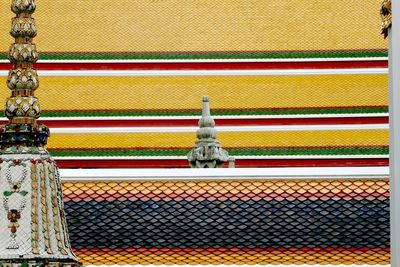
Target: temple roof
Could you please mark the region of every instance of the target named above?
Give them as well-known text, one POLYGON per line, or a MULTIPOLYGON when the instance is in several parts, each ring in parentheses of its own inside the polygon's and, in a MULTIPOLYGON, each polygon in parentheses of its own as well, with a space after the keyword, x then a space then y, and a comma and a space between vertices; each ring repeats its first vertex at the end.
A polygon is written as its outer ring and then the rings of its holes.
MULTIPOLYGON (((104 12, 107 0, 64 3, 56 7, 54 1, 44 0, 35 20, 41 31, 36 39, 41 51, 41 59, 36 66, 41 74, 41 90, 37 93, 42 103, 42 121, 54 129, 48 148, 62 167, 154 167, 187 167, 186 155, 195 141, 195 126, 202 112, 198 102, 204 94, 212 99, 212 113, 218 127, 220 141, 231 156, 236 157, 236 167, 383 165, 388 163, 388 131, 380 124, 387 124, 387 42, 379 35, 380 19, 375 1, 366 1, 361 9, 351 2, 331 1, 284 1, 279 5, 256 1, 249 2, 215 1, 208 0, 199 5, 190 1, 185 4, 175 0, 162 3, 141 1, 132 3, 126 1, 104 12), (55 21, 52 12, 55 8, 60 11, 55 21), (111 133, 109 127, 118 127, 118 131, 111 133)), ((0 18, 0 32, 8 32, 9 22, 7 15, 0 18)), ((0 38, 0 51, 7 51, 8 36, 4 33, 0 38)), ((0 61, 0 69, 9 69, 7 64, 0 61)), ((5 99, 7 91, 1 91, 0 95, 5 99)), ((7 7, 1 7, 1 12, 7 13, 7 7)), ((0 58, 5 59, 5 54, 0 53, 0 58)))
POLYGON ((103 172, 72 170, 64 172, 63 188, 65 205, 73 249, 85 264, 242 264, 387 264, 389 260, 389 190, 387 170, 376 168, 339 168, 335 170, 325 168, 305 170, 289 168, 288 170, 273 169, 268 173, 250 169, 246 173, 238 169, 178 171, 174 170, 139 170, 130 176, 129 171, 112 169, 103 172))
MULTIPOLYGON (((389 245, 388 178, 386 174, 370 175, 369 168, 388 166, 389 149, 387 75, 387 44, 380 34, 379 4, 371 0, 360 3, 348 0, 316 1, 303 0, 274 2, 214 0, 194 1, 138 1, 120 0, 117 5, 108 0, 63 1, 41 0, 34 20, 13 20, 11 34, 19 39, 22 27, 31 38, 36 34, 36 24, 41 31, 35 39, 41 55, 36 67, 40 76, 40 90, 34 93, 41 101, 41 118, 37 121, 50 127, 52 133, 47 149, 64 171, 78 171, 80 176, 73 179, 62 177, 65 205, 73 249, 82 263, 91 265, 170 264, 388 264, 390 255, 389 245), (186 156, 196 142, 197 123, 202 116, 200 100, 206 94, 212 101, 211 112, 221 145, 237 162, 230 176, 218 175, 218 171, 202 176, 178 176, 182 172, 190 172, 186 156), (168 177, 139 177, 139 168, 151 168, 153 174, 173 171, 168 177), (292 172, 271 179, 272 167, 292 172), (106 168, 121 168, 135 178, 118 176, 119 171, 106 168), (338 171, 356 165, 358 174, 338 171), (254 166, 262 176, 248 177, 254 166), (315 171, 313 178, 299 175, 304 171, 315 171), (321 177, 322 169, 336 175, 321 177), (115 174, 104 178, 104 172, 115 174)), ((6 60, 9 40, 7 34, 0 34, 0 84, 7 84, 12 89, 22 86, 29 90, 37 89, 36 72, 12 71, 7 79, 9 64, 6 60), (17 81, 18 74, 26 78, 17 81)), ((44 148, 3 147, 1 159, 8 153, 46 153, 44 148)), ((9 33, 9 6, 1 5, 0 20, 0 32, 9 33)), ((39 144, 47 141, 47 129, 27 126, 22 131, 43 131, 39 144)), ((38 118, 38 106, 32 101, 31 117, 38 118)), ((4 89, 0 94, 4 100, 10 94, 4 89)), ((15 109, 7 109, 7 116, 13 117, 15 109)), ((36 59, 36 53, 27 53, 27 58, 36 59)), ((26 48, 16 45, 13 51, 21 51, 26 48)), ((21 128, 5 130, 21 132, 21 128)))

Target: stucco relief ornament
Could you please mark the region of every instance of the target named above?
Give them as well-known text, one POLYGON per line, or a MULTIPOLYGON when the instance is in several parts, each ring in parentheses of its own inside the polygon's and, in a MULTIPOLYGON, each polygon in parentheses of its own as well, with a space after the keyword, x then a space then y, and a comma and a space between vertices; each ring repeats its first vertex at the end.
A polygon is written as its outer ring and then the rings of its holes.
POLYGON ((200 129, 197 130, 196 134, 198 139, 196 142, 195 146, 188 154, 188 160, 192 168, 222 168, 225 162, 227 162, 229 157, 228 152, 221 148, 220 144, 218 140, 216 140, 217 134, 215 127, 215 122, 210 114, 209 97, 204 95, 203 100, 203 105, 202 116, 199 122, 200 129))
POLYGON ((381 29, 384 36, 385 39, 388 35, 389 28, 391 27, 392 23, 391 3, 391 0, 383 0, 381 6, 380 15, 381 13, 382 22, 381 29))

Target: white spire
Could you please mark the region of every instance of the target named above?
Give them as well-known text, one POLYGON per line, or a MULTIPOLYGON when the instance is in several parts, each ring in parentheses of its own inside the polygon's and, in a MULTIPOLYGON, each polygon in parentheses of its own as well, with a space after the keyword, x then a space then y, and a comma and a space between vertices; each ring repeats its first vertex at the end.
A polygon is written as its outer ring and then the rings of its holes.
POLYGON ((188 156, 188 160, 192 168, 221 168, 228 159, 229 157, 228 152, 221 148, 219 141, 216 140, 217 134, 215 127, 215 121, 211 116, 210 111, 209 96, 203 96, 203 101, 202 116, 199 121, 199 128, 196 133, 198 140, 197 140, 194 148, 189 152, 188 156))

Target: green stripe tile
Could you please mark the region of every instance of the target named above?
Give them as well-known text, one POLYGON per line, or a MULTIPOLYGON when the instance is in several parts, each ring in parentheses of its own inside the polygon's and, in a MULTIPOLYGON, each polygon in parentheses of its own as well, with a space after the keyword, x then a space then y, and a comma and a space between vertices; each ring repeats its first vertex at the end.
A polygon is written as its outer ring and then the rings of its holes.
MULTIPOLYGON (((344 107, 342 108, 316 108, 282 109, 239 109, 225 110, 212 109, 212 115, 228 116, 230 115, 235 116, 258 115, 297 115, 320 114, 357 114, 380 113, 388 113, 388 107, 344 107)), ((103 117, 124 116, 201 116, 201 110, 119 110, 104 110, 102 111, 42 111, 42 118, 49 117, 94 117, 99 116, 103 117)))
MULTIPOLYGON (((226 148, 231 156, 290 156, 313 155, 388 155, 389 151, 389 147, 383 146, 385 147, 329 147, 291 148, 226 148)), ((51 155, 57 157, 89 157, 112 156, 116 156, 120 157, 125 156, 183 156, 187 155, 191 148, 185 149, 160 149, 116 150, 50 150, 51 155)))
MULTIPOLYGON (((40 59, 47 60, 134 60, 138 60, 183 59, 277 59, 282 58, 286 59, 311 58, 342 58, 365 57, 387 57, 387 50, 357 50, 353 51, 280 51, 276 52, 272 51, 260 52, 214 52, 192 53, 171 52, 167 53, 161 53, 157 52, 153 53, 48 53, 44 52, 40 54, 40 59)), ((8 57, 4 53, 0 55, 0 59, 5 59, 8 57)))

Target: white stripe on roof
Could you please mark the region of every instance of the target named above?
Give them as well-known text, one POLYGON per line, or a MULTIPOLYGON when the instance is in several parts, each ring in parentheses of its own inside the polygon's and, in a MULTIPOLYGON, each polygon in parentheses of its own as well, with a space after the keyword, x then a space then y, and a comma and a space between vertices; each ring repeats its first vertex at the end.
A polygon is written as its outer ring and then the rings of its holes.
MULTIPOLYGON (((260 132, 283 131, 315 131, 338 130, 387 130, 389 126, 386 124, 329 124, 327 125, 278 125, 256 126, 216 126, 215 129, 219 132, 260 132)), ((61 128, 52 127, 51 132, 52 133, 72 134, 81 133, 148 133, 183 132, 189 133, 191 132, 195 133, 199 128, 196 126, 189 126, 185 127, 78 127, 59 127, 61 128)))
POLYGON ((289 167, 285 168, 232 168, 210 169, 110 169, 60 169, 60 175, 63 181, 125 181, 148 180, 243 180, 273 180, 320 179, 375 179, 388 178, 389 174, 389 167, 289 167))
MULTIPOLYGON (((39 76, 46 77, 80 77, 84 76, 101 77, 112 77, 135 76, 279 76, 308 75, 342 75, 373 74, 388 74, 388 68, 350 68, 348 69, 288 69, 278 70, 274 69, 250 70, 78 70, 63 70, 59 71, 49 70, 39 70, 38 72, 39 76)), ((7 76, 9 71, 2 70, 0 72, 0 76, 7 76)))

